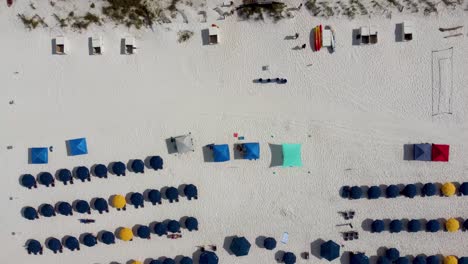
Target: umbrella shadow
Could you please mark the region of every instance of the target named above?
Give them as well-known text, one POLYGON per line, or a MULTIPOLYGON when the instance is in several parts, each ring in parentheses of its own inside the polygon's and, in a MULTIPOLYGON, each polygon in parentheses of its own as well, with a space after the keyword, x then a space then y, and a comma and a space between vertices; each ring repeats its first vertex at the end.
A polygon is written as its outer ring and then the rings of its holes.
POLYGON ((283 162, 283 157, 282 146, 278 144, 273 144, 269 143, 269 148, 270 146, 272 160, 271 161, 270 167, 275 167, 282 166, 283 162))
POLYGON ((187 229, 186 224, 185 226, 186 219, 187 221, 188 216, 184 216, 180 218, 179 221, 181 228, 187 229))
POLYGON ((265 248, 264 245, 264 240, 267 238, 264 236, 258 236, 255 240, 255 244, 260 248, 265 248))
POLYGON ((371 227, 374 220, 372 219, 366 218, 368 219, 366 219, 362 222, 361 227, 364 231, 371 232, 371 227))
POLYGON ((408 160, 406 161, 414 160, 414 144, 404 144, 403 147, 403 160, 408 160))
POLYGON ((214 160, 212 148, 213 144, 211 144, 209 145, 203 146, 202 149, 203 154, 204 162, 214 162, 214 160))
POLYGON ((234 255, 234 253, 230 250, 230 246, 234 238, 238 237, 236 236, 229 236, 224 239, 223 248, 227 251, 229 255, 234 255))
POLYGON ((283 262, 282 260, 285 253, 285 251, 279 250, 281 251, 277 251, 274 256, 275 259, 277 263, 281 263, 283 262))
POLYGON ((320 249, 321 245, 325 242, 323 239, 317 239, 310 244, 311 254, 315 257, 319 259, 323 259, 322 258, 320 255, 320 249))
POLYGON ((177 188, 178 190, 180 198, 181 197, 186 197, 185 192, 184 194, 184 190, 187 185, 188 184, 182 184, 177 188))
POLYGON ((176 147, 175 140, 172 136, 171 138, 169 138, 165 139, 166 146, 167 148, 168 154, 176 154, 178 152, 176 147))
POLYGON ((348 252, 344 252, 341 256, 340 259, 340 263, 342 264, 346 264, 350 263, 350 260, 351 252, 347 251, 348 252))
POLYGON ((127 162, 126 166, 128 171, 134 173, 135 173, 135 172, 132 167, 133 161, 137 159, 131 159, 127 162))

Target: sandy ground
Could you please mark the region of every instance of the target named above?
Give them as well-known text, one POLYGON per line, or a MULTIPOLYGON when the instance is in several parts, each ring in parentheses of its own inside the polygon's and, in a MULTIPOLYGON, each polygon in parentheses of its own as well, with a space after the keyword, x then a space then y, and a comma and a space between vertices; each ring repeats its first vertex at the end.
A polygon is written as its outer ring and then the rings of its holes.
MULTIPOLYGON (((81 34, 53 27, 27 32, 16 16, 17 10, 2 8, 0 12, 2 39, 0 74, 2 80, 0 122, 2 129, 0 158, 2 173, 0 208, 1 244, 0 259, 5 263, 125 263, 130 260, 187 255, 192 256, 198 245, 217 244, 221 263, 275 263, 275 251, 265 251, 254 244, 258 236, 273 236, 279 240, 283 232, 289 232, 289 243, 276 249, 297 253, 310 251, 313 241, 332 239, 344 245, 344 251, 363 251, 374 257, 380 247, 395 246, 405 255, 427 254, 466 255, 468 244, 465 233, 428 233, 372 234, 362 229, 362 221, 371 218, 433 218, 468 217, 466 199, 461 197, 406 198, 350 201, 339 198, 338 191, 342 185, 367 185, 426 182, 467 181, 467 83, 468 49, 465 30, 462 37, 445 39, 438 28, 468 24, 467 12, 449 11, 433 16, 393 14, 392 19, 370 18, 317 20, 303 9, 295 18, 277 22, 238 22, 235 18, 217 22, 215 13, 208 17, 208 23, 173 23, 138 32, 108 25, 81 34), (19 214, 24 206, 109 196, 115 194, 184 184, 195 183, 199 189, 199 200, 153 206, 119 212, 112 208, 108 214, 91 214, 96 224, 84 225, 78 222, 79 214, 29 221, 19 214), (28 255, 23 247, 27 239, 34 238, 42 241, 51 236, 60 237, 142 224, 193 215, 200 221, 200 231, 184 234, 183 239, 175 240, 154 237, 149 241, 136 238, 133 242, 118 242, 110 247, 102 244, 76 252, 66 250, 56 256, 46 248, 43 256, 28 255), (145 175, 129 173, 127 177, 112 176, 107 180, 92 178, 93 182, 28 190, 19 185, 18 180, 23 173, 55 172, 57 169, 142 158, 160 154, 166 162, 163 172, 146 171, 145 175), (451 94, 451 114, 433 116, 432 51, 453 47, 453 90, 451 94), (234 132, 261 143, 261 159, 257 161, 235 160, 219 164, 204 162, 202 146, 212 143, 237 143, 234 132), (403 160, 403 144, 429 142, 451 144, 451 163, 410 162, 403 160), (303 168, 284 169, 270 166, 273 157, 268 144, 286 143, 303 143, 303 168), (336 30, 337 50, 331 55, 327 51, 313 52, 309 47, 309 31, 318 23, 331 24, 336 30), (196 152, 182 156, 168 155, 165 139, 191 131, 195 140, 196 152), (249 256, 236 258, 223 249, 225 238, 234 235, 244 235, 253 243, 249 256), (379 44, 372 46, 353 46, 353 29, 370 24, 375 25, 379 33, 379 44), (352 222, 361 235, 358 241, 344 242, 339 233, 350 229, 335 226, 346 222, 336 212, 353 208, 357 215, 352 222), (47 165, 28 165, 28 147, 54 146, 47 165), (65 140, 85 136, 88 141, 89 155, 70 157, 66 155, 65 140), (395 24, 405 20, 414 21, 416 29, 413 42, 395 42, 395 24), (200 31, 212 23, 217 23, 222 30, 221 45, 203 46, 200 31), (70 55, 62 56, 51 55, 51 38, 65 34, 70 44, 70 55), (103 56, 88 56, 87 38, 93 35, 103 35, 105 48, 103 56), (137 54, 130 56, 119 55, 120 38, 130 34, 137 38, 137 54), (261 85, 252 82, 259 77, 283 77, 289 79, 286 85, 261 85), (177 32, 181 28, 196 32, 188 43, 177 44, 177 32), (298 40, 284 40, 297 32, 301 35, 298 40), (306 50, 294 50, 295 45, 308 44, 306 50)), ((299 259, 299 263, 325 263, 313 256, 309 261, 299 259)))

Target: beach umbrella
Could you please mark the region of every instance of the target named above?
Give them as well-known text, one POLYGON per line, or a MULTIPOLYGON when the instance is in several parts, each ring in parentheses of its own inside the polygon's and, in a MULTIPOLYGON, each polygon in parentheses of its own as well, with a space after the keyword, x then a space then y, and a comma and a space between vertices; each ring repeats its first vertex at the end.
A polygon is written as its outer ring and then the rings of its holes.
POLYGON ((403 192, 404 195, 409 198, 414 198, 416 196, 417 192, 417 188, 415 184, 409 184, 404 187, 403 192))
POLYGON ((95 209, 98 210, 98 211, 101 215, 103 211, 108 212, 108 206, 107 201, 103 198, 96 198, 93 204, 95 209))
POLYGON ((80 250, 80 248, 78 239, 72 236, 67 236, 64 242, 64 246, 70 250, 72 251, 76 250, 80 250))
POLYGON ((449 150, 450 146, 449 145, 439 144, 432 144, 432 161, 435 161, 448 162, 449 158, 449 150))
POLYGON ((167 226, 167 230, 170 232, 175 233, 179 233, 180 231, 180 225, 178 221, 174 220, 170 220, 169 222, 168 220, 167 226))
POLYGON ((350 193, 350 198, 353 199, 360 199, 362 196, 362 189, 358 186, 353 186, 352 188, 351 186, 350 193))
POLYGON ((219 263, 219 259, 217 255, 213 252, 209 251, 205 251, 201 253, 199 259, 199 264, 217 264, 219 263))
POLYGON ((48 148, 42 147, 38 147, 40 148, 30 148, 31 165, 32 164, 47 164, 48 162, 48 148))
POLYGON ((443 264, 458 264, 458 259, 454 256, 445 256, 443 262, 443 264))
POLYGON ((458 259, 458 264, 468 264, 468 257, 462 257, 458 259))
POLYGON ((49 217, 57 215, 56 214, 53 206, 49 204, 44 204, 40 206, 39 210, 42 216, 43 215, 45 217, 49 217))
POLYGON ((440 230, 440 224, 438 220, 431 220, 426 223, 426 231, 428 232, 432 232, 432 233, 436 232, 440 230))
POLYGON ((73 179, 71 171, 67 169, 60 169, 58 173, 58 179, 64 183, 66 186, 69 181, 72 185, 73 183, 73 179))
POLYGON ((341 189, 341 190, 340 194, 342 198, 346 198, 345 199, 350 197, 350 186, 343 186, 341 189))
POLYGON ((402 228, 403 230, 403 225, 401 221, 399 220, 393 220, 390 222, 389 229, 391 233, 397 233, 401 232, 402 228))
POLYGON ((126 176, 126 167, 124 163, 122 162, 115 162, 114 164, 113 162, 112 169, 113 173, 117 175, 118 176, 126 176))
POLYGON ((290 252, 287 252, 283 254, 282 261, 286 264, 292 264, 296 263, 296 257, 294 253, 290 252))
POLYGON ((399 196, 400 194, 400 190, 398 186, 394 185, 388 185, 386 189, 386 197, 389 198, 395 198, 399 196))
POLYGON ((86 180, 90 181, 91 180, 90 176, 90 172, 88 168, 84 166, 80 166, 76 168, 75 172, 75 176, 83 182, 87 181, 86 180))
POLYGON ((94 168, 94 173, 97 177, 102 178, 107 178, 108 170, 106 166, 102 164, 97 164, 94 168))
POLYGON ((466 230, 468 230, 468 219, 466 219, 463 224, 463 228, 466 230))
POLYGON ((189 184, 184 187, 184 195, 188 198, 186 199, 190 200, 193 199, 191 198, 198 199, 198 191, 196 186, 192 184, 189 184))
POLYGON ((69 155, 73 156, 78 155, 83 155, 88 153, 87 147, 86 138, 78 138, 76 139, 72 139, 67 141, 69 150, 69 155))
POLYGON ((198 220, 196 218, 192 217, 187 217, 185 220, 185 226, 189 231, 198 230, 198 220))
POLYGON ((112 206, 116 208, 117 208, 117 210, 123 209, 124 211, 126 208, 126 200, 124 196, 119 194, 120 195, 114 195, 112 201, 112 206))
POLYGON ((245 143, 241 145, 243 145, 244 155, 243 154, 244 159, 252 160, 256 160, 260 158, 260 147, 259 143, 245 143))
POLYGON ((153 259, 147 264, 162 264, 161 261, 153 259))
POLYGON ((447 220, 445 224, 445 227, 448 232, 455 232, 459 230, 460 226, 460 224, 458 220, 454 218, 451 218, 447 220))
POLYGON ((158 236, 162 236, 167 234, 167 225, 163 223, 159 223, 155 224, 153 229, 154 233, 158 235, 158 236))
POLYGON ((130 263, 133 264, 143 264, 143 262, 135 260, 134 260, 130 263))
POLYGON ((33 220, 39 218, 38 213, 33 207, 30 207, 28 206, 23 209, 23 214, 24 218, 28 219, 29 220, 33 220))
POLYGON ((444 183, 441 188, 441 191, 443 195, 448 197, 454 195, 456 192, 456 188, 454 184, 450 182, 446 182, 448 183, 444 183))
POLYGON ((67 202, 60 202, 57 207, 57 210, 59 214, 67 216, 69 215, 73 215, 73 210, 71 205, 67 202))
POLYGON ((408 232, 417 232, 421 230, 421 224, 419 220, 413 219, 409 221, 407 226, 408 230, 408 232))
POLYGON ((371 228, 372 232, 376 233, 380 233, 380 232, 384 231, 385 227, 384 221, 382 220, 374 220, 371 225, 371 228))
POLYGON ((119 231, 118 235, 121 240, 126 241, 132 241, 133 239, 133 233, 131 229, 129 228, 121 228, 119 231))
POLYGON ((36 240, 32 239, 28 241, 27 246, 27 250, 28 254, 32 254, 31 253, 35 255, 40 254, 42 255, 43 248, 40 242, 36 240))
POLYGON ((459 192, 463 195, 468 195, 468 182, 464 182, 460 185, 459 190, 459 192))
POLYGON ((163 159, 159 156, 152 156, 150 159, 150 165, 154 170, 158 170, 163 169, 163 159))
POLYGON ((170 258, 165 258, 162 263, 163 264, 176 264, 175 260, 174 260, 170 258))
POLYGON ((273 237, 268 237, 267 239, 266 237, 263 243, 264 247, 268 250, 272 250, 276 248, 277 242, 273 237))
POLYGON ((33 187, 37 188, 37 186, 36 179, 30 174, 26 174, 22 176, 20 180, 21 181, 21 185, 29 189, 31 189, 33 187))
POLYGON ((416 256, 413 260, 413 264, 426 264, 427 262, 426 263, 426 259, 423 255, 420 255, 416 256))
POLYGON ((144 168, 145 166, 143 161, 139 159, 135 159, 134 161, 133 159, 131 166, 132 170, 136 173, 144 173, 144 168))
POLYGON ((249 241, 244 237, 235 237, 232 241, 229 248, 235 256, 239 257, 240 256, 244 256, 248 255, 251 245, 249 241))
POLYGON ((214 162, 223 162, 228 161, 230 160, 230 156, 229 147, 227 144, 222 144, 218 145, 212 145, 213 154, 214 162))
POLYGON ((56 254, 58 252, 62 253, 62 248, 63 248, 61 243, 59 239, 52 237, 48 239, 46 243, 47 247, 56 254))
POLYGON ((429 264, 440 264, 441 262, 439 257, 435 255, 433 255, 426 258, 426 263, 429 264))
POLYGON ((97 244, 97 238, 93 235, 89 233, 87 234, 83 237, 83 244, 89 247, 93 247, 94 246, 97 244))
POLYGON ((154 205, 157 203, 159 204, 163 203, 161 201, 161 194, 158 190, 154 189, 153 189, 148 192, 148 198, 150 202, 154 205))
POLYGON ((431 196, 435 195, 437 191, 437 187, 436 186, 434 183, 425 183, 422 189, 422 194, 425 196, 431 196))
POLYGON ((135 208, 144 207, 144 198, 142 194, 137 192, 133 193, 132 193, 130 197, 130 201, 134 206, 135 208))
POLYGON ((331 240, 321 244, 320 251, 320 255, 323 259, 324 258, 329 261, 332 261, 340 256, 340 247, 338 244, 331 240))
POLYGON ((76 211, 83 214, 83 213, 87 213, 89 214, 91 213, 90 208, 90 206, 88 202, 83 200, 78 200, 75 205, 75 207, 76 211))
POLYGON ((400 256, 400 252, 395 248, 390 248, 386 250, 386 257, 392 262, 397 260, 400 256))
POLYGON ((142 225, 137 228, 137 234, 140 238, 149 239, 150 239, 150 228, 148 226, 142 225))
POLYGON ((39 182, 47 187, 51 186, 54 187, 55 185, 55 181, 51 173, 47 172, 42 172, 44 173, 39 174, 39 182))
POLYGON ((392 260, 391 262, 387 257, 383 256, 380 256, 377 260, 377 264, 392 264, 392 260))
POLYGON ((378 199, 381 195, 381 190, 379 186, 372 186, 368 189, 367 193, 368 199, 378 199))
POLYGON ((193 264, 193 261, 190 257, 184 256, 180 261, 179 263, 182 264, 193 264))
POLYGON ((178 190, 174 187, 170 187, 166 189, 165 194, 166 197, 169 201, 171 203, 174 201, 178 202, 179 201, 178 199, 179 195, 178 190))
POLYGON ((351 254, 350 260, 350 264, 369 264, 369 259, 365 254, 361 253, 356 253, 358 254, 351 254))
POLYGON ((103 243, 108 245, 116 243, 115 242, 115 237, 113 233, 108 231, 103 231, 101 235, 101 240, 103 243))
POLYGON ((394 262, 397 264, 409 264, 410 262, 409 258, 407 257, 400 257, 394 262))

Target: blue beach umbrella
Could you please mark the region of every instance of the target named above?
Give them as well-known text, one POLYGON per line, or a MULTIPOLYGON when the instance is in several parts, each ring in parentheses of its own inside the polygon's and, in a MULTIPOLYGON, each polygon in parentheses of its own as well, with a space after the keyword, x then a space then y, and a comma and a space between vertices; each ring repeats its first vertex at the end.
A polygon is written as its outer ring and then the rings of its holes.
POLYGON ((282 261, 286 264, 295 264, 296 262, 296 257, 294 253, 290 252, 287 252, 283 254, 282 261))
POLYGON ((371 228, 372 232, 376 233, 380 233, 380 232, 384 231, 385 227, 384 221, 382 220, 374 220, 371 225, 371 228))
POLYGON ((376 199, 380 198, 381 194, 381 190, 379 186, 372 186, 368 189, 367 193, 368 197, 368 199, 376 199))
POLYGON ((386 250, 386 257, 392 262, 397 260, 400 256, 400 252, 395 248, 390 248, 386 250))
POLYGON ((431 233, 437 232, 439 231, 441 226, 440 225, 439 221, 437 220, 431 220, 426 223, 426 231, 429 232, 433 232, 431 233))
POLYGON ((162 264, 162 262, 158 260, 154 259, 153 259, 148 263, 151 264, 162 264))
POLYGON ((403 192, 404 195, 409 198, 413 198, 415 197, 417 193, 417 189, 416 185, 412 184, 409 184, 404 187, 403 192))
POLYGON ((43 249, 43 248, 40 242, 36 240, 32 239, 27 242, 27 250, 28 254, 32 254, 31 253, 35 255, 39 254, 42 255, 43 249))
POLYGON ((37 188, 37 186, 36 179, 30 174, 25 174, 21 177, 20 182, 21 180, 21 185, 29 189, 34 188, 32 187, 37 188))
POLYGON ((174 187, 170 187, 166 189, 165 193, 166 197, 169 201, 171 204, 174 201, 178 202, 180 200, 178 199, 179 195, 178 190, 174 187))
POLYGON ((90 181, 91 180, 90 176, 90 172, 88 168, 83 166, 80 166, 76 168, 75 174, 76 174, 75 176, 83 182, 87 181, 86 180, 90 181))
POLYGON ((118 176, 126 176, 126 167, 124 163, 122 162, 115 162, 114 164, 113 162, 112 169, 113 173, 117 175, 118 176))
POLYGON ((158 203, 159 204, 161 204, 161 193, 157 190, 153 189, 148 192, 148 198, 150 202, 154 205, 158 203))
POLYGON ((198 199, 198 191, 196 186, 192 184, 189 184, 184 187, 184 195, 188 198, 186 199, 190 200, 193 199, 191 198, 198 199))
POLYGON ((64 246, 70 250, 72 251, 76 250, 80 250, 79 242, 77 238, 72 236, 69 236, 65 238, 64 242, 64 246))
POLYGON ((235 256, 239 257, 240 256, 244 256, 248 255, 251 245, 249 241, 244 237, 235 237, 232 241, 229 248, 235 256))
POLYGON ((73 215, 73 210, 71 205, 67 202, 60 202, 57 206, 57 210, 59 214, 67 216, 69 215, 73 215))
POLYGON ((422 194, 425 196, 432 196, 436 194, 437 190, 437 186, 433 183, 425 183, 422 189, 422 194))
POLYGON ((66 186, 69 181, 72 185, 73 184, 73 180, 71 171, 67 169, 60 169, 58 172, 58 179, 65 184, 66 186))
POLYGON ((270 250, 271 250, 275 249, 277 245, 277 241, 272 237, 268 237, 267 239, 266 237, 263 243, 263 244, 265 248, 265 249, 270 250))
POLYGON ((361 253, 356 253, 358 254, 351 254, 350 260, 350 264, 369 264, 369 259, 365 254, 361 253))
POLYGON ((219 263, 219 259, 217 255, 213 252, 209 251, 204 251, 206 252, 202 252, 199 258, 199 264, 217 264, 219 263))
POLYGON ((331 240, 330 240, 326 242, 322 244, 321 243, 320 252, 320 256, 325 259, 329 261, 333 261, 334 260, 340 256, 340 247, 338 244, 331 240))
POLYGON ((47 187, 51 186, 53 187, 55 186, 55 182, 54 178, 51 173, 47 172, 42 172, 44 173, 39 174, 39 182, 47 187))
POLYGON ((408 232, 417 232, 421 230, 421 224, 419 220, 413 219, 409 221, 408 224, 407 229, 408 227, 408 232))
POLYGON ((174 260, 171 258, 165 258, 162 263, 163 264, 176 264, 175 260, 174 260))
POLYGON ((137 228, 137 234, 140 238, 149 239, 150 239, 150 228, 148 226, 142 225, 137 228))
POLYGON ((196 218, 192 217, 187 217, 185 221, 185 226, 189 231, 198 230, 198 220, 196 218))
POLYGON ((458 259, 458 264, 468 264, 468 257, 462 257, 458 259))
POLYGON ((158 236, 162 236, 167 234, 167 225, 163 223, 159 223, 155 224, 153 229, 154 233, 158 235, 158 236))
POLYGON ((184 256, 180 261, 179 263, 182 264, 193 264, 193 261, 190 257, 184 256))
POLYGON ((139 159, 135 159, 134 161, 133 159, 131 166, 132 170, 136 173, 144 173, 144 168, 145 166, 143 161, 139 159))
POLYGON ((180 231, 180 223, 178 221, 174 220, 170 220, 169 222, 168 220, 167 226, 167 230, 170 232, 175 233, 179 233, 180 231))
POLYGON ((429 264, 440 264, 441 262, 440 258, 437 256, 433 255, 426 258, 426 263, 429 264))
POLYGON ((463 228, 467 230, 468 230, 468 219, 466 219, 463 224, 463 228))
POLYGON ((102 178, 107 178, 108 172, 108 170, 106 166, 102 164, 97 164, 94 168, 94 173, 97 177, 102 178))
POLYGON ((391 262, 387 257, 383 256, 380 256, 377 260, 377 264, 392 264, 392 260, 391 262))
POLYGON ((132 193, 130 197, 130 200, 132 204, 135 208, 144 207, 144 198, 142 194, 137 192, 133 193, 132 193))
POLYGON ((76 211, 83 214, 86 213, 90 214, 91 213, 90 208, 90 206, 88 202, 83 200, 78 200, 77 202, 76 200, 75 207, 76 211))
POLYGON ((38 213, 33 207, 30 207, 28 206, 23 209, 23 214, 24 218, 28 219, 29 220, 33 220, 39 218, 38 213))
POLYGON ((459 192, 463 195, 468 195, 468 182, 465 182, 461 184, 459 188, 459 192))
POLYGON ((360 199, 362 196, 362 189, 358 186, 353 186, 352 188, 351 186, 350 193, 350 198, 353 199, 360 199))
POLYGON ((103 231, 101 235, 101 240, 103 243, 108 245, 116 243, 115 242, 115 235, 111 232, 107 231, 103 231))
POLYGON ((393 220, 390 222, 389 229, 391 233, 398 233, 402 231, 403 227, 403 223, 399 220, 393 220))
POLYGON ((108 205, 107 201, 103 198, 96 198, 94 201, 94 207, 101 215, 104 212, 109 212, 108 209, 108 205))
POLYGON ((87 234, 83 237, 83 244, 89 247, 93 247, 94 246, 97 244, 97 238, 93 235, 89 233, 87 234))
POLYGON ((53 206, 49 204, 44 204, 40 206, 39 210, 42 216, 43 215, 45 217, 49 217, 57 215, 56 214, 53 206))
POLYGON ((63 249, 62 245, 59 239, 52 237, 48 239, 46 243, 47 247, 56 254, 58 252, 62 253, 62 249, 63 249))
POLYGON ((351 197, 350 196, 350 186, 344 186, 341 188, 340 195, 341 197, 346 199, 347 198, 351 197))
POLYGON ((423 255, 420 255, 416 256, 413 260, 413 264, 424 264, 428 263, 426 261, 426 257, 423 256, 423 255))
POLYGON ((159 156, 152 156, 150 159, 150 167, 155 170, 158 170, 163 169, 163 159, 159 156))
POLYGON ((395 198, 399 196, 400 194, 400 190, 398 186, 394 185, 388 185, 386 189, 386 197, 389 198, 395 198))
POLYGON ((394 262, 397 264, 410 264, 410 261, 408 257, 400 257, 394 262))

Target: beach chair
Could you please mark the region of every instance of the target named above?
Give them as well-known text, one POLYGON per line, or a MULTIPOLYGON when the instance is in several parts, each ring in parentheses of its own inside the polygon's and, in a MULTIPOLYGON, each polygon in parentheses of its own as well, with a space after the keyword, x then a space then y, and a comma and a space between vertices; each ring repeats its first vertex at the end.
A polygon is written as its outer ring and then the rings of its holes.
POLYGON ((403 23, 402 38, 405 41, 411 41, 413 38, 414 25, 412 22, 408 21, 404 21, 403 23))

